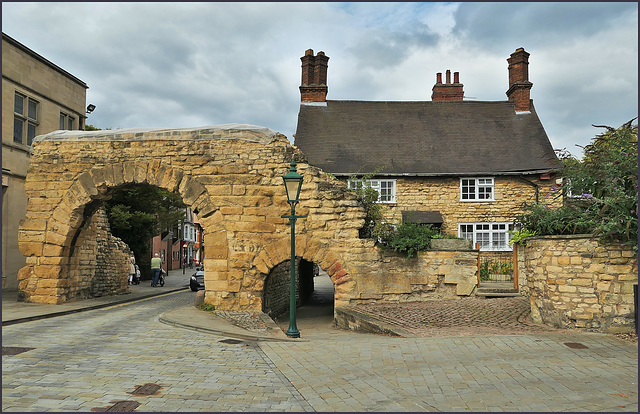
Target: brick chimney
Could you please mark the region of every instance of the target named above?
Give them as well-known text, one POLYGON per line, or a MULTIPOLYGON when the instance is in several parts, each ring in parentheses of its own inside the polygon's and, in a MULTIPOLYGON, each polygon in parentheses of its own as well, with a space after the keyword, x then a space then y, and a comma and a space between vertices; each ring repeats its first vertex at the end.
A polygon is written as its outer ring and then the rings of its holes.
POLYGON ((530 94, 530 90, 533 84, 528 80, 528 59, 530 54, 526 52, 523 48, 519 48, 507 59, 509 66, 508 65, 509 77, 509 88, 506 94, 509 101, 515 101, 515 111, 530 111, 531 105, 530 94))
POLYGON ((454 79, 452 84, 451 82, 451 70, 446 70, 446 83, 442 84, 442 73, 436 73, 436 83, 433 88, 431 97, 432 101, 462 101, 464 96, 463 85, 459 83, 459 72, 454 72, 454 79))
POLYGON ((300 89, 302 103, 326 102, 326 96, 328 91, 327 82, 327 70, 329 57, 325 56, 324 52, 320 51, 315 57, 312 49, 308 49, 303 57, 301 57, 302 65, 302 79, 300 89))

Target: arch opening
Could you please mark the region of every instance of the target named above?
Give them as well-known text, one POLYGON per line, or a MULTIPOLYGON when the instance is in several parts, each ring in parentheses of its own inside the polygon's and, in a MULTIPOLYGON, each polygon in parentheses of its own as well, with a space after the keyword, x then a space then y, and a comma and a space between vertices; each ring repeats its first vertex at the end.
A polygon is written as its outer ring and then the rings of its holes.
MULTIPOLYGON (((335 288, 333 282, 327 273, 318 264, 300 257, 296 257, 296 308, 300 315, 317 317, 326 316, 331 320, 333 317, 335 288)), ((265 279, 262 306, 262 311, 276 321, 288 321, 290 309, 290 290, 291 260, 286 260, 273 267, 265 279)))

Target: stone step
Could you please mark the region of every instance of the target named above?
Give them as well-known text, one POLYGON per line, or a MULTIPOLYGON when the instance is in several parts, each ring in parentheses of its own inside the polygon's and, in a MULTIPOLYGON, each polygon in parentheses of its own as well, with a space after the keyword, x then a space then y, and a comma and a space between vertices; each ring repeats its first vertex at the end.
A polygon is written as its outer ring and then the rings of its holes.
POLYGON ((476 296, 487 297, 507 297, 520 296, 518 289, 515 289, 511 283, 497 283, 495 284, 481 283, 477 289, 475 293, 476 296))
POLYGON ((482 297, 514 297, 521 296, 518 291, 512 292, 505 292, 485 291, 476 291, 475 296, 482 297))

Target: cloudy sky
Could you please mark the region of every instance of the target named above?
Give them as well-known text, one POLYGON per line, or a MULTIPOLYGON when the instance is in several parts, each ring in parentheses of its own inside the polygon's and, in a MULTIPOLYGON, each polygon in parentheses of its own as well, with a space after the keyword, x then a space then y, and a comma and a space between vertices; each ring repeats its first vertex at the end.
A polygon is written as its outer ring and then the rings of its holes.
POLYGON ((459 71, 467 100, 490 101, 505 100, 508 87, 507 57, 520 46, 530 53, 529 66, 532 99, 554 148, 566 148, 576 155, 600 131, 591 124, 618 126, 638 116, 638 6, 637 2, 514 3, 347 3, 325 2, 254 3, 49 3, 2 2, 2 31, 87 83, 87 102, 98 106, 87 122, 100 128, 180 128, 232 123, 247 123, 276 129, 293 141, 300 99, 301 57, 308 48, 329 55, 328 82, 329 100, 358 100, 429 101, 437 72, 459 71))

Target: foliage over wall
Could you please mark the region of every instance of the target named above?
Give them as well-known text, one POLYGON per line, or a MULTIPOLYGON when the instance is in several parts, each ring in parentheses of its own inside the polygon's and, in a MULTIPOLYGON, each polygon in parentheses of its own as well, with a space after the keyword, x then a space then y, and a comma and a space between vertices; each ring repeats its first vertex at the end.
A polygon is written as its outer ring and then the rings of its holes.
POLYGON ((631 125, 635 118, 616 129, 606 126, 595 126, 606 128, 607 131, 595 137, 592 143, 584 147, 584 156, 582 160, 577 159, 564 150, 559 153, 563 166, 564 185, 556 189, 546 197, 563 197, 563 206, 556 208, 544 203, 525 204, 524 213, 516 217, 516 223, 525 229, 539 235, 558 235, 590 233, 604 242, 614 242, 632 246, 636 254, 638 245, 638 125, 631 125))
POLYGON ((379 192, 366 185, 366 181, 371 179, 382 168, 378 168, 375 172, 361 177, 352 176, 348 179, 351 183, 351 190, 357 194, 366 214, 364 226, 360 231, 360 238, 372 238, 377 240, 380 247, 384 249, 390 249, 400 252, 406 253, 408 258, 415 256, 418 252, 430 248, 432 239, 441 237, 439 230, 427 225, 412 223, 403 223, 397 226, 384 221, 383 206, 378 203, 379 192))

